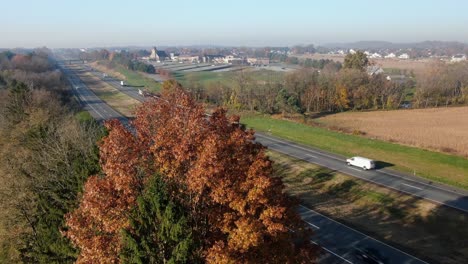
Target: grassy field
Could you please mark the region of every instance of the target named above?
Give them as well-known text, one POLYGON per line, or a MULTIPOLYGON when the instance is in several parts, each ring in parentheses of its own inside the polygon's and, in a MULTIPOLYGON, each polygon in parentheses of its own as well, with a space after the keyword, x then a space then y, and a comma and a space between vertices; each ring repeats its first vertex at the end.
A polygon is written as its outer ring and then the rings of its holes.
MULTIPOLYGON (((181 71, 173 73, 173 77, 185 87, 192 86, 195 82, 203 87, 206 87, 211 84, 218 83, 227 86, 231 87, 235 84, 236 80, 241 73, 240 71, 209 72, 186 72, 181 71)), ((245 77, 260 83, 270 80, 281 80, 285 73, 281 72, 276 72, 268 70, 258 70, 246 69, 242 71, 244 71, 245 77)))
POLYGON ((468 228, 466 228, 467 215, 456 210, 438 206, 430 202, 387 189, 331 170, 277 153, 269 151, 268 154, 274 162, 274 170, 276 175, 282 178, 288 194, 300 199, 301 203, 333 218, 339 220, 379 239, 398 245, 403 249, 432 262, 439 263, 461 263, 468 258, 468 228))
POLYGON ((348 112, 329 115, 315 120, 328 127, 348 131, 362 131, 367 137, 380 139, 412 146, 468 157, 468 107, 450 107, 448 108, 416 109, 412 110, 384 111, 362 112, 348 112))
POLYGON ((118 68, 117 66, 117 71, 124 75, 128 84, 132 86, 142 86, 153 92, 157 92, 160 91, 161 87, 161 83, 158 82, 139 73, 135 71, 129 70, 121 66, 119 66, 118 68))
POLYGON ((241 122, 259 131, 269 131, 272 135, 280 137, 303 144, 313 146, 328 151, 347 156, 359 155, 372 158, 381 161, 392 164, 391 169, 399 170, 426 178, 430 180, 468 189, 468 160, 464 158, 452 155, 429 151, 417 148, 366 138, 362 136, 345 134, 318 127, 314 127, 290 121, 275 119, 267 116, 253 115, 241 117, 241 122))

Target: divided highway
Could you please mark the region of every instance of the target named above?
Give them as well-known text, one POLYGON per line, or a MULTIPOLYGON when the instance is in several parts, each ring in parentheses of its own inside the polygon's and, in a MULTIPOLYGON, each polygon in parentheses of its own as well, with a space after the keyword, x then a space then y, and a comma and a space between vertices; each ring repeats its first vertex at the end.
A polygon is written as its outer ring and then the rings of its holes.
POLYGON ((74 93, 77 97, 86 110, 90 113, 93 118, 99 122, 111 119, 117 119, 127 126, 129 125, 128 119, 108 105, 92 92, 81 80, 72 69, 62 66, 60 68, 65 75, 72 87, 74 93))
MULTIPOLYGON (((380 169, 365 171, 359 168, 347 166, 344 157, 307 146, 305 146, 269 135, 257 132, 256 135, 256 141, 272 150, 312 163, 338 171, 355 177, 370 182, 414 196, 432 201, 436 203, 451 207, 468 213, 468 192, 452 187, 428 181, 421 178, 386 169, 380 169)), ((144 97, 139 94, 137 88, 129 86, 122 87, 119 81, 108 77, 102 79, 107 82, 120 91, 137 100, 144 101, 144 97)), ((94 74, 102 77, 102 74, 97 71, 93 70, 94 74)))
MULTIPOLYGON (((320 259, 320 263, 363 263, 357 256, 356 252, 356 248, 363 249, 370 249, 378 253, 381 259, 388 264, 395 263, 426 263, 426 262, 384 243, 370 237, 360 232, 333 220, 313 210, 301 205, 298 209, 298 211, 302 218, 315 232, 312 242, 319 245, 323 249, 323 253, 320 259)), ((257 141, 263 144, 273 150, 280 152, 324 166, 334 169, 352 169, 345 166, 338 166, 344 161, 338 162, 340 158, 327 158, 327 154, 310 150, 298 145, 289 145, 290 143, 279 139, 273 138, 264 134, 257 133, 257 141), (318 160, 308 160, 311 159, 316 159, 322 157, 318 160)), ((88 109, 94 117, 103 118, 115 118, 115 115, 106 115, 102 114, 103 108, 91 107, 91 105, 95 104, 96 100, 91 94, 97 97, 70 71, 65 69, 64 72, 68 77, 74 87, 78 85, 81 93, 89 96, 85 97, 80 95, 80 100, 89 106, 88 109)), ((144 98, 138 94, 138 89, 130 86, 122 87, 119 81, 107 78, 102 79, 129 96, 140 101, 144 101, 144 98)), ((93 70, 96 76, 104 76, 93 70)), ((100 99, 98 105, 105 104, 100 99)), ((358 171, 353 171, 355 175, 359 175, 358 171)), ((120 119, 125 118, 117 113, 120 119)))
POLYGON ((289 141, 260 133, 256 133, 256 140, 270 149, 296 158, 341 172, 355 177, 370 182, 411 195, 432 201, 447 206, 463 211, 468 213, 468 195, 466 191, 457 189, 428 181, 398 172, 384 169, 369 170, 367 171, 354 167, 346 166, 345 157, 340 156, 289 141))

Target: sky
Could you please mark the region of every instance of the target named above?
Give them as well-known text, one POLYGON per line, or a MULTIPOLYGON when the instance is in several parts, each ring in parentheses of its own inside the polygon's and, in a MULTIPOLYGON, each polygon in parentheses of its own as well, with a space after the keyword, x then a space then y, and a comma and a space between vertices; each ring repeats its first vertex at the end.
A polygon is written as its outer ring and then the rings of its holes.
POLYGON ((352 0, 293 0, 285 1, 269 0, 192 0, 164 1, 152 0, 145 1, 133 0, 0 0, 0 48, 24 47, 29 48, 46 46, 50 48, 77 48, 123 46, 173 46, 196 45, 253 46, 290 46, 300 44, 317 44, 374 40, 397 42, 415 42, 427 40, 435 40, 468 42, 468 0, 394 0, 390 1, 352 0))

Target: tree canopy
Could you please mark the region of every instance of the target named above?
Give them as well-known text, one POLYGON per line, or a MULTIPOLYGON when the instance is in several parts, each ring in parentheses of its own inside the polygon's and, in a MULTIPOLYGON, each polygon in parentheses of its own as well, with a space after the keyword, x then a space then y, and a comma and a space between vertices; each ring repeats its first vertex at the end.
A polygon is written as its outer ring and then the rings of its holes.
POLYGON ((366 54, 364 52, 360 51, 356 51, 354 54, 350 53, 348 53, 345 57, 343 67, 346 69, 355 69, 359 70, 364 71, 369 64, 369 61, 366 54))
MULTIPOLYGON (((273 177, 271 163, 261 145, 254 142, 254 132, 239 125, 237 117, 228 117, 225 110, 219 109, 207 118, 204 108, 178 85, 166 86, 161 99, 148 100, 138 109, 133 124, 136 131, 133 135, 117 121, 108 122, 109 135, 104 139, 100 147, 103 176, 92 176, 86 184, 80 206, 66 218, 69 230, 65 233, 81 251, 77 262, 119 261, 118 257, 125 244, 120 230, 126 230, 131 234, 136 231, 135 221, 128 217, 137 205, 138 198, 149 183, 153 174, 158 173, 167 188, 168 197, 176 204, 180 205, 187 214, 185 221, 189 227, 193 242, 198 248, 192 251, 192 259, 200 258, 209 263, 288 263, 311 262, 316 254, 305 238, 308 234, 296 212, 294 205, 283 192, 284 187, 279 178, 273 177), (298 238, 304 243, 297 244, 298 238)), ((182 240, 188 236, 179 236, 182 240)))

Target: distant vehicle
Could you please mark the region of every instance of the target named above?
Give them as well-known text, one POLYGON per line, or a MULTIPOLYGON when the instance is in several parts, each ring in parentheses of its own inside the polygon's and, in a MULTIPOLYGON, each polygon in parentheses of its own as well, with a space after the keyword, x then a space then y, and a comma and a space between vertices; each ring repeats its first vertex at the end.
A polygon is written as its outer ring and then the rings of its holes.
POLYGON ((140 89, 138 89, 138 91, 139 95, 143 95, 143 91, 140 89))
POLYGON ((121 86, 125 86, 126 84, 125 85, 124 81, 122 81, 120 82, 121 86))
POLYGON ((352 166, 351 165, 362 168, 362 169, 366 170, 375 168, 375 162, 372 160, 367 158, 356 156, 357 157, 353 157, 346 160, 348 166, 352 166))
POLYGON ((358 259, 363 263, 374 264, 385 264, 384 258, 382 256, 379 252, 378 250, 371 248, 354 248, 354 256, 358 259))

